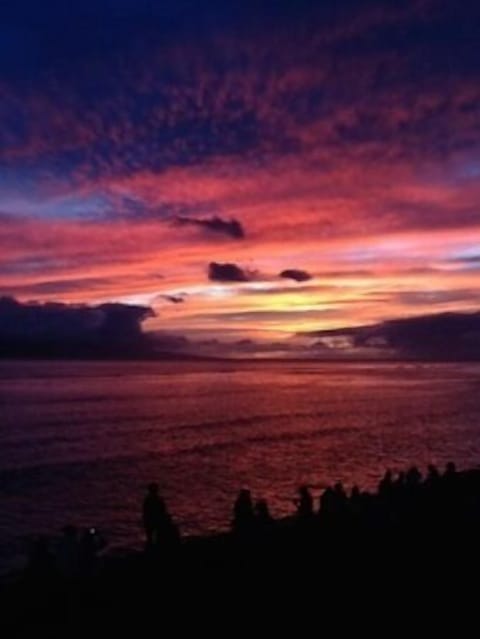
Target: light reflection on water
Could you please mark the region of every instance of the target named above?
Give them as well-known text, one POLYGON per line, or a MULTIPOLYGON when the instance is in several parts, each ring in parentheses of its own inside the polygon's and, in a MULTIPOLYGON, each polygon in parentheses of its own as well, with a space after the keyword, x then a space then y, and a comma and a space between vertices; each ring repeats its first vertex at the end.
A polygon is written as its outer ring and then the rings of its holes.
POLYGON ((480 461, 480 365, 470 364, 410 364, 220 363, 0 363, 0 565, 21 547, 21 539, 34 532, 57 531, 67 522, 101 527, 116 544, 137 545, 140 539, 139 507, 146 482, 156 479, 184 532, 203 532, 228 526, 233 499, 239 487, 248 485, 256 495, 267 498, 275 515, 290 512, 294 490, 301 483, 311 484, 318 492, 325 483, 338 480, 372 487, 387 467, 400 468, 408 464, 444 463, 453 458, 460 466, 475 465, 480 461))

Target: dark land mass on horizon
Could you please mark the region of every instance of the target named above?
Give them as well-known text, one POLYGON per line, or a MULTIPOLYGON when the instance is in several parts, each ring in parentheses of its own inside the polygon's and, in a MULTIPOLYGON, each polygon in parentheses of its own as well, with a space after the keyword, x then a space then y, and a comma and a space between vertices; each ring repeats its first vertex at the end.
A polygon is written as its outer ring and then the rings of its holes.
POLYGON ((151 333, 143 330, 142 322, 155 315, 150 307, 113 303, 91 306, 50 303, 21 303, 12 298, 0 298, 0 359, 147 360, 247 360, 366 361, 436 361, 440 362, 469 361, 480 361, 480 312, 453 312, 394 319, 374 324, 299 333, 290 340, 265 344, 244 340, 228 343, 213 339, 206 342, 196 342, 184 336, 159 332, 151 333), (296 343, 295 339, 308 340, 304 344, 296 343), (279 357, 271 355, 273 351, 278 351, 279 357))
POLYGON ((136 353, 126 354, 121 353, 101 354, 94 352, 87 354, 83 352, 63 354, 55 354, 50 351, 31 353, 1 351, 0 356, 0 362, 45 362, 106 363, 110 362, 141 363, 198 363, 253 364, 356 364, 361 365, 380 364, 470 364, 480 363, 480 357, 475 356, 431 358, 420 357, 396 357, 392 358, 382 357, 313 357, 287 357, 283 356, 277 357, 217 356, 199 355, 187 353, 165 353, 140 355, 136 353))

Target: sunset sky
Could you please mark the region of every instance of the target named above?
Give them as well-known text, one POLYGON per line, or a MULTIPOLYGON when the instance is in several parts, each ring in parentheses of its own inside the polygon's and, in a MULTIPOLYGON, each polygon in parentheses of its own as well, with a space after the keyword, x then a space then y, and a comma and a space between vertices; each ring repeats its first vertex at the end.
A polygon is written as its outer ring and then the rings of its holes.
POLYGON ((472 311, 480 309, 480 6, 478 2, 421 0, 407 2, 343 1, 85 0, 1 3, 0 34, 0 294, 20 301, 99 305, 110 301, 152 307, 156 315, 145 320, 144 329, 199 340, 274 342, 288 340, 298 333, 336 329, 447 311, 472 311))

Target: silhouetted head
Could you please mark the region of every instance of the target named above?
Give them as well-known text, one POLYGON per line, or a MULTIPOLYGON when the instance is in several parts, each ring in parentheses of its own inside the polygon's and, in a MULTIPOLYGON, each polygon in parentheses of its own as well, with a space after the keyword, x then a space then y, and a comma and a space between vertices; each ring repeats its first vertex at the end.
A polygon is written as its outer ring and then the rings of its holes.
POLYGON ((456 473, 456 466, 454 462, 451 461, 447 463, 446 468, 446 473, 447 475, 451 475, 456 473))
POLYGON ((407 475, 407 480, 409 484, 418 484, 421 480, 421 474, 419 470, 416 466, 413 466, 408 470, 407 475))
POLYGON ((307 485, 303 485, 298 488, 298 493, 302 496, 308 495, 310 491, 307 485))
POLYGON ((355 484, 352 488, 351 493, 351 498, 356 499, 359 497, 360 497, 360 490, 358 486, 356 485, 355 484))
POLYGON ((327 486, 324 490, 320 498, 322 501, 322 498, 326 500, 330 499, 335 495, 334 490, 332 486, 327 486))
POLYGON ((158 495, 159 490, 159 486, 158 483, 154 482, 148 483, 147 490, 150 495, 158 495))
POLYGON ((382 496, 389 493, 394 484, 393 479, 393 474, 391 470, 387 469, 383 476, 378 485, 378 491, 382 496))
POLYGON ((436 466, 432 464, 431 464, 429 465, 428 466, 428 474, 429 478, 435 478, 439 477, 439 472, 436 466))
POLYGON ((235 521, 235 525, 244 524, 248 522, 250 523, 254 516, 254 508, 250 490, 243 488, 239 492, 234 504, 235 521))
POLYGON ((337 495, 344 495, 345 493, 345 491, 342 483, 341 482, 337 482, 334 486, 334 490, 337 495))

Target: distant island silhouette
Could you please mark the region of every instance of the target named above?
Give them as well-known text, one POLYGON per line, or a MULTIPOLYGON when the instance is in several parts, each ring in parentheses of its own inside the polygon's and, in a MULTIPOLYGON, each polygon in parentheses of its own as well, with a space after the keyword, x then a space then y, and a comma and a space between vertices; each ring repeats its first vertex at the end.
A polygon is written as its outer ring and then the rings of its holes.
POLYGON ((473 362, 480 361, 480 312, 448 312, 395 319, 369 325, 364 325, 328 330, 318 330, 292 334, 292 338, 303 340, 301 344, 294 341, 268 342, 262 343, 247 339, 240 339, 229 343, 215 339, 197 342, 184 335, 144 330, 143 322, 156 316, 151 307, 118 303, 107 303, 96 305, 81 305, 58 303, 19 302, 14 297, 0 297, 0 359, 90 360, 113 360, 178 361, 239 359, 328 361, 392 361, 473 362))

